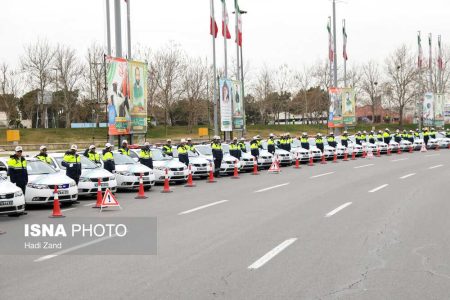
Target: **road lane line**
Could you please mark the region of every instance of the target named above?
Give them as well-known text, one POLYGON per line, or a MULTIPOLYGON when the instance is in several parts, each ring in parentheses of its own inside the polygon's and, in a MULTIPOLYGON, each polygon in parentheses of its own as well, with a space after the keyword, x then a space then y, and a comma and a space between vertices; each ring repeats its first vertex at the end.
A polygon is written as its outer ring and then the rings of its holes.
POLYGON ((72 252, 79 249, 84 248, 91 245, 110 239, 117 236, 114 233, 113 235, 104 237, 88 242, 79 245, 60 251, 54 253, 49 255, 43 256, 33 261, 36 262, 41 262, 58 256, 61 255, 72 252))
POLYGON ((248 269, 257 269, 261 267, 292 244, 298 239, 296 238, 293 238, 286 240, 268 252, 248 267, 248 269))
POLYGON ((436 166, 429 167, 429 169, 433 169, 445 166, 441 164, 440 165, 436 165, 436 166))
POLYGON ((318 174, 320 175, 311 176, 310 179, 318 178, 321 177, 333 174, 336 172, 328 172, 330 173, 318 174))
POLYGON ((181 212, 177 215, 182 215, 191 213, 202 209, 206 208, 223 203, 228 202, 228 200, 223 200, 219 201, 205 205, 197 207, 196 208, 181 212))
POLYGON ((280 187, 285 186, 290 184, 289 182, 287 183, 281 184, 274 186, 270 187, 255 191, 255 193, 258 193, 274 189, 280 187))
POLYGON ((365 165, 354 167, 356 169, 368 167, 374 166, 374 164, 368 164, 366 165, 365 165))
POLYGON ((62 209, 61 211, 63 212, 77 209, 75 208, 69 208, 67 209, 62 209))
POLYGON ((412 173, 405 175, 399 178, 401 179, 405 179, 412 176, 416 175, 416 173, 412 173))
POLYGON ((92 203, 85 204, 82 206, 92 206, 96 204, 96 202, 92 202, 92 203))
POLYGON ((410 158, 403 158, 401 159, 391 160, 391 162, 396 162, 408 160, 410 158))
POLYGON ((373 193, 378 191, 388 186, 388 184, 383 184, 385 185, 382 185, 369 191, 369 193, 373 193))
POLYGON ((440 154, 433 154, 429 155, 425 155, 425 157, 429 157, 440 156, 440 154))
POLYGON ((341 210, 352 204, 352 202, 348 202, 344 204, 331 211, 324 216, 326 217, 330 217, 332 216, 341 210))

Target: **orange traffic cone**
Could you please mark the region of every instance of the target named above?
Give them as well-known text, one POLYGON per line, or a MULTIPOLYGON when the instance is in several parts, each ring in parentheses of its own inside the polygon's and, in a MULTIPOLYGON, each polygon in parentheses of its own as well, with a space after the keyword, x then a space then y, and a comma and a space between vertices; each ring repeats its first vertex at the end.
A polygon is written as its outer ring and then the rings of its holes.
POLYGON ((214 178, 214 174, 213 170, 214 170, 212 163, 210 163, 210 169, 208 183, 214 183, 217 181, 214 178))
POLYGON ((101 187, 101 178, 98 178, 97 195, 96 203, 94 207, 93 205, 93 208, 102 208, 102 201, 103 197, 101 187))
POLYGON ((255 157, 254 159, 253 157, 254 166, 253 170, 252 175, 259 175, 257 162, 255 157))
POLYGON ((425 143, 423 143, 420 151, 423 152, 427 152, 428 151, 426 147, 425 143))
POLYGON ((191 169, 191 165, 189 163, 188 170, 189 171, 187 183, 185 186, 186 187, 193 187, 197 186, 193 183, 193 178, 191 169))
POLYGON ((387 155, 390 156, 391 156, 391 150, 389 146, 388 145, 387 155))
POLYGON ((168 169, 166 167, 165 174, 164 187, 162 191, 160 192, 163 193, 171 193, 172 191, 170 190, 169 181, 168 173, 168 169))
POLYGON ((333 163, 337 163, 338 162, 337 159, 337 154, 335 151, 333 158, 333 163))
POLYGON ((300 168, 300 164, 298 154, 297 152, 296 156, 295 167, 293 168, 299 169, 300 168))
POLYGON ((135 199, 146 199, 149 197, 145 196, 143 181, 143 175, 141 172, 139 179, 139 187, 137 197, 136 195, 135 199))
POLYGON ((366 154, 367 155, 365 150, 363 150, 362 158, 366 158, 366 154))
POLYGON ((379 157, 381 157, 381 153, 379 148, 377 148, 377 152, 376 156, 379 157))
POLYGON ((397 154, 402 154, 401 146, 400 143, 398 149, 397 154))
MULTIPOLYGON (((314 164, 312 154, 309 159, 309 166, 314 166, 314 164)), ((322 156, 322 162, 324 160, 324 156, 322 156)))
POLYGON ((52 218, 62 218, 64 217, 61 212, 59 198, 57 185, 55 185, 54 192, 53 210, 51 216, 48 217, 52 218))
POLYGON ((348 161, 349 160, 348 157, 348 153, 347 148, 344 152, 344 157, 343 161, 348 161))
POLYGON ((411 144, 411 147, 409 149, 409 153, 413 153, 413 147, 411 144))
POLYGON ((450 150, 450 142, 448 145, 448 149, 450 150))
POLYGON ((239 179, 238 170, 237 163, 238 165, 238 160, 235 160, 234 168, 234 172, 232 177, 230 178, 233 179, 239 179))
POLYGON ((439 144, 436 144, 436 146, 435 150, 438 151, 439 151, 439 147, 440 148, 439 144))

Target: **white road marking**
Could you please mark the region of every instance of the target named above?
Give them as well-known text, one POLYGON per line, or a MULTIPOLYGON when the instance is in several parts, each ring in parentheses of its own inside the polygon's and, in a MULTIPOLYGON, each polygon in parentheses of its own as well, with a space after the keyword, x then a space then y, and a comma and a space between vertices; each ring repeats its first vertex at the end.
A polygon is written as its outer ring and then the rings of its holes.
POLYGON ((298 239, 296 238, 292 238, 287 240, 286 240, 268 252, 248 267, 248 269, 258 269, 284 250, 285 249, 292 244, 298 239))
POLYGON ((63 212, 77 209, 75 208, 69 208, 67 209, 62 209, 61 211, 63 212))
POLYGON ((96 202, 92 202, 92 203, 85 204, 82 206, 92 206, 96 204, 96 202))
POLYGON ((280 187, 285 186, 290 184, 289 182, 287 183, 281 184, 274 186, 270 187, 255 191, 255 193, 258 193, 274 189, 280 187))
POLYGON ((60 255, 72 252, 79 249, 98 243, 109 239, 114 237, 117 235, 113 234, 115 235, 108 236, 101 238, 82 244, 63 250, 56 252, 52 254, 41 257, 33 261, 36 262, 41 262, 46 260, 51 259, 60 255))
POLYGON ((436 166, 429 167, 429 169, 433 169, 445 166, 441 164, 440 165, 436 165, 436 166))
POLYGON ((374 164, 368 164, 366 165, 365 165, 354 167, 356 169, 368 167, 374 166, 374 164))
POLYGON ((391 160, 391 162, 395 162, 407 160, 410 158, 401 158, 403 159, 399 159, 391 160))
POLYGON ((399 178, 401 179, 405 179, 412 176, 416 175, 416 173, 412 173, 405 175, 399 178))
POLYGON ((388 184, 383 184, 385 185, 382 185, 369 191, 369 193, 373 193, 378 191, 388 186, 388 184))
POLYGON ((332 216, 343 209, 352 204, 352 202, 348 202, 344 204, 331 211, 324 216, 326 217, 330 217, 332 216))
POLYGON ((326 173, 313 176, 309 177, 312 179, 321 177, 333 174, 336 172, 328 172, 330 173, 326 173))
POLYGON ((425 157, 431 157, 436 156, 440 156, 440 154, 432 154, 430 155, 425 155, 425 157))
POLYGON ((228 200, 222 200, 220 201, 219 201, 212 203, 206 205, 200 206, 196 208, 181 212, 177 215, 182 215, 191 213, 202 209, 206 208, 223 203, 228 202, 228 200))

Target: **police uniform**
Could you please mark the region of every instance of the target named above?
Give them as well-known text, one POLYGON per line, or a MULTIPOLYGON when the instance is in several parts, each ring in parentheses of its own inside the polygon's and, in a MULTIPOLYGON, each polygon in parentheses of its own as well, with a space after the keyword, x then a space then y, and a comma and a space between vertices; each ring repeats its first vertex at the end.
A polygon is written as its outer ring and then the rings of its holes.
POLYGON ((52 164, 51 158, 49 157, 47 153, 43 152, 41 152, 35 157, 38 159, 50 165, 52 164))
POLYGON ((328 145, 332 147, 336 147, 336 140, 333 134, 332 134, 327 137, 327 141, 328 145))
POLYGON ((214 162, 214 174, 217 178, 220 174, 220 169, 223 158, 223 152, 222 145, 216 138, 211 144, 212 151, 214 162))
POLYGON ((257 160, 259 156, 259 144, 256 138, 254 139, 250 142, 250 148, 252 157, 253 155, 257 160))
POLYGON ((317 136, 315 140, 316 146, 316 147, 322 151, 323 154, 324 148, 323 140, 321 136, 317 136))
POLYGON ((391 141, 391 137, 388 131, 386 130, 383 134, 383 139, 385 143, 389 145, 390 141, 391 141))
POLYGON ((165 144, 164 146, 163 144, 162 150, 164 154, 172 157, 173 156, 173 152, 172 145, 170 144, 165 144))
POLYGON ((375 138, 374 133, 375 132, 371 131, 368 136, 368 140, 370 144, 371 143, 374 144, 375 142, 375 138))
POLYGON ((341 142, 342 146, 347 147, 348 147, 348 135, 349 134, 345 133, 341 136, 341 142))
POLYGON ((309 150, 310 146, 309 144, 309 140, 307 135, 302 135, 301 140, 300 138, 301 147, 304 149, 309 150))
POLYGON ((91 151, 87 149, 84 154, 85 158, 86 157, 93 162, 97 164, 101 163, 100 162, 100 157, 98 153, 94 152, 91 151))
POLYGON ((10 181, 20 188, 22 189, 23 193, 25 193, 27 182, 28 184, 27 162, 25 158, 21 156, 22 157, 19 157, 15 154, 11 156, 10 157, 7 162, 8 168, 7 174, 10 178, 10 181))
POLYGON ((122 155, 129 156, 130 156, 130 151, 128 147, 122 147, 118 150, 122 155))
POLYGON ((115 164, 114 157, 112 152, 109 148, 105 148, 102 152, 102 159, 104 163, 104 169, 112 173, 116 172, 115 171, 115 164))
POLYGON ((153 166, 152 153, 148 146, 146 146, 142 148, 139 154, 139 161, 141 164, 153 169, 153 166))
POLYGON ((67 151, 64 156, 63 159, 62 164, 66 169, 66 175, 71 178, 78 184, 81 174, 82 169, 81 160, 79 155, 71 151, 67 151))
POLYGON ((238 146, 240 150, 242 153, 246 153, 247 151, 247 149, 244 141, 240 141, 238 144, 238 146))
POLYGON ((229 149, 230 155, 234 157, 239 160, 241 157, 241 151, 239 145, 238 145, 236 140, 229 145, 229 149))
POLYGON ((187 166, 189 165, 189 159, 188 150, 184 144, 181 144, 177 146, 178 158, 179 161, 183 163, 187 166))
POLYGON ((273 138, 274 137, 270 137, 267 141, 267 149, 269 153, 274 154, 275 152, 275 142, 273 138))

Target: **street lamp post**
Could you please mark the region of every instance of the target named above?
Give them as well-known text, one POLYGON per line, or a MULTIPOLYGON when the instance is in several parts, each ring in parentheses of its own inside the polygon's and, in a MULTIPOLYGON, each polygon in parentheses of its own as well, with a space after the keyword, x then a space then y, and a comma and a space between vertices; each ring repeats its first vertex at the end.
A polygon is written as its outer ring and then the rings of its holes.
MULTIPOLYGON (((245 102, 245 98, 244 77, 244 69, 243 50, 243 46, 241 43, 240 48, 240 50, 237 55, 238 65, 239 67, 239 60, 240 62, 240 71, 238 66, 238 73, 240 72, 241 85, 242 91, 242 106, 244 114, 243 115, 243 135, 245 135, 246 131, 246 123, 245 102), (239 55, 240 53, 240 57, 239 59, 239 55)), ((238 11, 241 15, 249 13, 247 12, 249 11, 240 10, 238 11)), ((236 39, 238 39, 238 32, 236 32, 236 39)), ((236 46, 239 48, 239 45, 236 46)), ((235 12, 232 13, 235 14, 235 12)))

